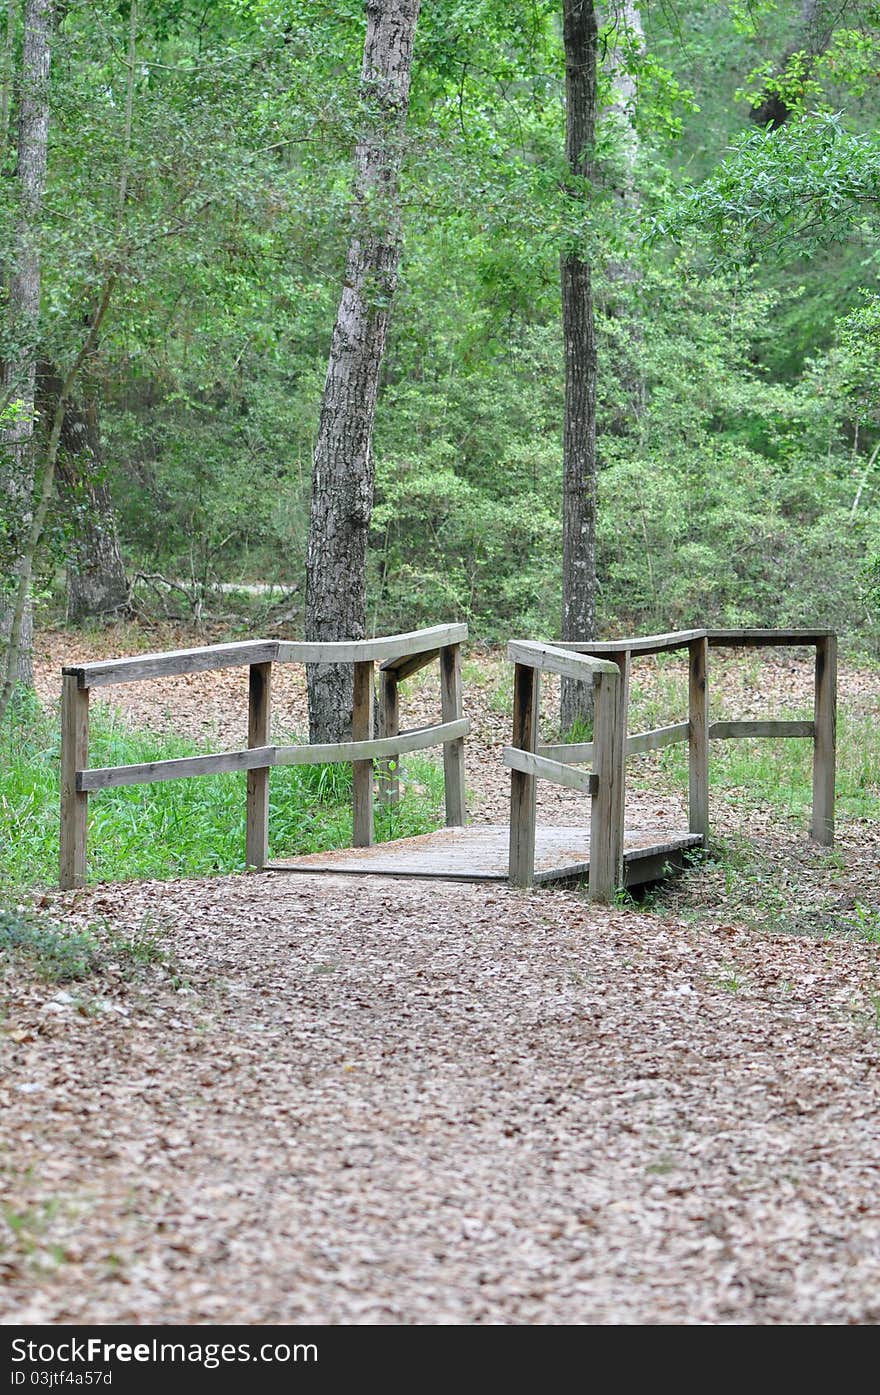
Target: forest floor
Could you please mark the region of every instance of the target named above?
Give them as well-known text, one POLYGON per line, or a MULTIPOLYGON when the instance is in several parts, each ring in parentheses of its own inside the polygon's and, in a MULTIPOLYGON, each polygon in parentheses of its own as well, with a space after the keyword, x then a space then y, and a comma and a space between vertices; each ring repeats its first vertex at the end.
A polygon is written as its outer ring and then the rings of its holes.
MULTIPOLYGON (((712 818, 720 840, 707 862, 643 905, 592 908, 580 892, 271 873, 107 886, 43 897, 45 915, 102 936, 107 949, 91 978, 61 987, 6 966, 0 1092, 0 1321, 117 1323, 872 1323, 880 1321, 880 903, 877 811, 843 811, 835 850, 811 848, 803 823, 729 781, 713 791, 712 818)), ((245 726, 243 671, 116 688, 108 696, 135 724, 239 743, 245 726)), ((507 780, 498 749, 509 737, 509 683, 498 655, 472 655, 465 663, 466 704, 474 723, 467 764, 475 818, 504 821, 507 780)), ((713 691, 740 717, 778 715, 810 705, 810 664, 799 657, 713 662, 713 691)), ((60 663, 173 643, 49 634, 40 638, 39 689, 51 700, 60 663)), ((633 818, 687 820, 668 766, 648 757, 631 770, 633 818)), ((878 723, 880 675, 841 669, 841 707, 878 723)), ((299 676, 285 669, 274 693, 277 726, 303 729, 304 697, 299 676)), ((652 713, 676 695, 677 667, 646 663, 641 700, 652 713)), ((585 812, 576 795, 543 790, 541 820, 572 823, 585 812)), ((432 715, 436 696, 428 682, 407 687, 406 716, 432 715)))

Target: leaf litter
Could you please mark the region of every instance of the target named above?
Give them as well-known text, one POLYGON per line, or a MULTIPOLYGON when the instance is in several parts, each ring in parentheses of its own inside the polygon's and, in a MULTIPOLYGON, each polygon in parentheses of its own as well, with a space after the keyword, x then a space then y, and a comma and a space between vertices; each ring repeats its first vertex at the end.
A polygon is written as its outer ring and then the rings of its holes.
MULTIPOLYGON (((134 970, 105 953, 92 977, 59 986, 7 964, 0 1038, 0 1321, 10 1322, 187 1323, 874 1323, 880 1320, 880 973, 877 944, 857 935, 817 933, 810 904, 837 882, 836 916, 859 895, 876 905, 876 833, 870 825, 843 826, 838 867, 772 814, 715 809, 716 820, 765 848, 768 880, 788 865, 805 896, 806 933, 772 910, 749 916, 718 869, 696 872, 652 907, 592 908, 579 891, 520 893, 509 888, 272 874, 107 886, 46 895, 40 912, 74 930, 133 944, 148 930, 162 952, 134 970)), ((478 709, 470 773, 491 819, 502 811, 505 777, 493 775, 508 719, 488 700, 478 709)), ((637 802, 673 810, 677 794, 659 779, 637 802)), ((228 686, 214 711, 245 710, 228 686)), ((194 706, 203 715, 208 675, 199 675, 194 706)), ((809 681, 806 664, 779 684, 809 681)), ((183 708, 168 706, 180 732, 183 708)))

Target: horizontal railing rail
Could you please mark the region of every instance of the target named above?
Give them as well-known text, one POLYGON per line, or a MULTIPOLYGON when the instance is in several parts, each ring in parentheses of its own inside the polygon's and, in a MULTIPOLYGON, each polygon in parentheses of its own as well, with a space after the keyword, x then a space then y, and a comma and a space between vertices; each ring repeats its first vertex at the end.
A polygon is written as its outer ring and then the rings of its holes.
MULTIPOLYGON (((749 739, 810 739, 814 742, 811 835, 819 844, 832 845, 834 838, 834 800, 836 748, 837 635, 831 630, 819 628, 756 628, 722 629, 704 628, 592 643, 566 643, 560 647, 577 655, 611 659, 618 665, 621 681, 619 690, 622 761, 624 766, 619 777, 621 819, 625 805, 625 758, 685 741, 689 747, 689 783, 688 798, 690 830, 706 841, 708 834, 709 741, 714 740, 749 739), (709 721, 708 650, 739 647, 812 647, 815 651, 814 712, 813 720, 785 720, 709 721), (688 650, 688 720, 641 733, 628 733, 628 706, 631 663, 635 657, 688 650)), ((595 737, 592 743, 538 745, 538 754, 545 759, 583 765, 595 759, 595 737)))
POLYGON ((467 625, 455 624, 366 640, 318 643, 262 639, 100 661, 85 665, 65 666, 61 675, 76 679, 78 687, 83 689, 269 662, 309 664, 316 663, 345 663, 386 661, 389 666, 408 658, 419 659, 412 671, 435 658, 442 647, 464 642, 467 638, 467 625))
POLYGON ((246 860, 249 866, 263 867, 268 859, 269 771, 276 766, 351 762, 353 769, 353 840, 356 846, 370 846, 374 838, 373 797, 375 762, 380 761, 379 801, 392 805, 399 797, 399 777, 396 758, 403 754, 443 745, 446 824, 456 827, 465 823, 464 740, 471 726, 463 711, 460 646, 467 638, 467 625, 454 624, 366 640, 320 643, 276 640, 259 640, 174 651, 65 667, 62 671, 62 765, 60 883, 63 889, 81 885, 85 879, 89 795, 111 788, 239 771, 247 772, 246 860), (89 768, 89 691, 116 684, 191 674, 239 666, 249 668, 247 749, 113 767, 89 768), (351 741, 281 746, 270 742, 272 665, 277 664, 351 663, 354 668, 354 700, 351 741), (400 730, 398 685, 401 679, 439 658, 441 722, 400 730), (374 736, 374 664, 380 665, 379 719, 382 734, 374 736))
POLYGON ((592 900, 609 902, 622 878, 623 843, 619 780, 623 765, 620 738, 619 672, 617 662, 573 652, 561 647, 516 640, 509 643, 506 656, 514 665, 513 740, 503 753, 504 764, 511 770, 511 803, 509 861, 509 879, 514 886, 530 887, 535 879, 536 807, 536 783, 538 778, 591 795, 589 893, 592 900), (587 748, 559 746, 538 752, 538 723, 541 672, 548 672, 593 684, 594 740, 588 744, 593 767, 591 774, 578 769, 574 758, 554 759, 556 755, 587 748))

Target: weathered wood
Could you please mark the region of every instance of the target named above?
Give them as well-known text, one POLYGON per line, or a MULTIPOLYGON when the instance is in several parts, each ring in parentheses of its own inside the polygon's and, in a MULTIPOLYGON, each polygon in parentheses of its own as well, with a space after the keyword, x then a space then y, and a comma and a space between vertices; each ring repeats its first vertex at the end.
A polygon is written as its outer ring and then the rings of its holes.
POLYGON ((773 721, 720 721, 711 723, 709 730, 710 739, 785 738, 813 738, 815 731, 815 724, 811 721, 773 721))
POLYGON ((822 846, 833 846, 835 829, 836 720, 837 692, 837 636, 829 633, 816 643, 814 704, 813 798, 811 837, 822 846))
POLYGON ((278 641, 255 640, 243 642, 136 656, 129 658, 108 660, 80 666, 67 666, 62 669, 63 675, 75 677, 80 688, 92 688, 112 684, 146 680, 159 677, 179 675, 272 661, 276 657, 278 641))
MULTIPOLYGON (((527 888, 533 884, 536 828, 536 780, 535 775, 513 769, 511 776, 511 794, 509 840, 509 878, 512 885, 527 888)), ((531 664, 516 662, 514 674, 514 688, 512 746, 528 753, 536 753, 540 699, 540 669, 531 664)))
POLYGON ((77 785, 77 773, 88 765, 89 728, 89 692, 79 687, 75 675, 65 675, 62 680, 61 729, 61 800, 60 823, 60 888, 65 890, 84 885, 86 873, 88 797, 77 785))
MULTIPOLYGON (((399 673, 393 669, 387 670, 382 668, 379 677, 380 683, 379 706, 380 739, 395 738, 399 733, 399 696, 398 691, 399 673)), ((376 769, 379 803, 384 806, 394 806, 399 800, 399 759, 392 756, 379 760, 376 769)))
POLYGON ((709 720, 708 659, 709 639, 705 636, 692 641, 689 646, 689 716, 688 729, 689 751, 689 821, 691 831, 701 836, 705 843, 709 834, 709 751, 708 742, 709 720))
POLYGON ((415 654, 407 655, 398 659, 390 659, 381 664, 380 672, 394 673, 399 683, 427 666, 439 656, 439 648, 433 648, 415 654))
POLYGON ((389 660, 425 652, 432 656, 443 645, 460 643, 467 639, 467 625, 455 624, 362 641, 316 643, 258 640, 143 655, 64 667, 62 675, 75 677, 82 689, 275 661, 305 663, 350 663, 371 660, 389 660))
POLYGON ((814 645, 834 634, 833 631, 822 629, 747 629, 710 629, 707 633, 710 646, 728 647, 772 647, 814 645))
POLYGON ((619 766, 615 795, 614 817, 617 823, 619 844, 622 850, 625 827, 626 775, 627 744, 631 665, 631 655, 629 651, 613 656, 613 661, 618 665, 619 683, 617 689, 618 711, 617 737, 619 766))
POLYGON ((547 759, 571 765, 577 764, 592 763, 594 751, 593 742, 586 743, 574 743, 547 745, 539 745, 538 754, 547 759))
POLYGON ((503 764, 513 770, 545 779, 551 783, 592 795, 597 788, 597 777, 593 773, 580 771, 571 766, 511 747, 505 747, 503 751, 503 764))
POLYGON ((599 673, 618 673, 617 665, 613 662, 570 652, 563 648, 526 641, 510 641, 507 650, 507 657, 511 662, 543 671, 551 672, 583 682, 589 682, 599 673))
MULTIPOLYGON (((509 828, 505 825, 473 825, 443 828, 432 833, 380 844, 368 849, 346 849, 273 860, 267 871, 361 875, 370 874, 464 882, 500 882, 508 879, 509 851, 509 828)), ((583 827, 538 826, 536 834, 534 885, 583 879, 589 875, 590 857, 589 832, 583 827)), ((627 831, 623 864, 624 885, 656 879, 683 851, 700 844, 700 838, 685 831, 649 828, 627 831)))
POLYGON ((82 792, 89 792, 103 789, 241 771, 246 771, 271 766, 276 763, 274 746, 267 746, 235 752, 136 764, 119 767, 97 768, 83 771, 76 776, 76 789, 82 792))
MULTIPOLYGON (((460 737, 444 742, 443 748, 446 825, 451 826, 463 826, 466 820, 464 751, 464 739, 460 737)), ((441 716, 444 724, 460 720, 463 715, 463 703, 460 644, 442 646, 440 653, 441 716)))
POLYGON ((684 722, 630 735, 626 739, 626 747, 627 755, 632 755, 645 753, 689 740, 689 722, 684 722))
POLYGON ((633 655, 645 655, 662 652, 670 652, 687 647, 693 640, 705 637, 707 632, 704 628, 653 635, 634 637, 612 641, 598 641, 586 643, 564 642, 560 647, 577 653, 598 656, 626 653, 633 655))
POLYGON ((363 640, 318 642, 278 641, 277 662, 342 664, 360 662, 382 662, 424 653, 432 653, 444 646, 464 642, 467 638, 468 632, 466 624, 452 624, 389 636, 363 640))
POLYGON ((619 799, 618 784, 623 766, 623 753, 620 727, 619 680, 617 667, 613 664, 611 673, 602 672, 596 675, 594 681, 594 771, 599 780, 591 802, 590 860, 589 894, 592 901, 609 902, 622 881, 622 831, 619 821, 619 799))
MULTIPOLYGON (((374 771, 372 758, 353 760, 353 846, 358 847, 369 847, 374 843, 373 782, 374 771)), ((373 734, 374 671, 372 660, 356 662, 354 666, 352 732, 354 740, 371 741, 373 734)))
POLYGON ((427 749, 467 735, 470 729, 470 719, 463 718, 457 721, 404 730, 396 736, 387 738, 375 738, 371 741, 316 744, 276 747, 275 765, 342 763, 349 761, 386 758, 416 750, 427 749))
MULTIPOLYGON (((260 869, 268 861, 268 834, 270 769, 268 765, 248 770, 247 777, 246 850, 246 864, 260 869)), ((251 664, 249 676, 248 749, 268 748, 270 741, 272 663, 251 664)))

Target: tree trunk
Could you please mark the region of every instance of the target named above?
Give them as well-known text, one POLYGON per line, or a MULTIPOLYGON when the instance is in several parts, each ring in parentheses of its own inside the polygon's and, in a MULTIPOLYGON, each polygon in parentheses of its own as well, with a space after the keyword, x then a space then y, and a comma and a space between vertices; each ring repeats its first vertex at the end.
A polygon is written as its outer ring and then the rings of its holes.
MULTIPOLYGON (((17 169, 19 205, 7 305, 9 339, 13 347, 3 367, 4 400, 16 404, 17 418, 0 432, 0 492, 5 518, 11 590, 15 589, 25 567, 24 549, 34 505, 34 408, 36 371, 35 348, 39 322, 41 279, 39 228, 45 186, 49 113, 49 73, 54 0, 27 0, 24 19, 17 169)), ((0 594, 0 633, 11 680, 32 686, 32 617, 29 605, 16 621, 13 597, 5 588, 0 594)))
MULTIPOLYGON (((391 303, 396 287, 400 253, 398 179, 409 99, 412 52, 420 0, 367 0, 367 27, 361 77, 366 129, 357 147, 352 237, 349 248, 343 289, 332 338, 315 452, 307 558, 305 634, 309 642, 363 638, 366 624, 366 550, 375 487, 371 444, 375 406, 391 303)), ((336 741, 349 737, 352 711, 352 667, 314 664, 308 672, 310 733, 312 741, 336 741)))
MULTIPOLYGON (((77 623, 88 618, 98 618, 123 611, 129 603, 130 591, 121 554, 115 516, 108 491, 103 480, 97 405, 94 399, 85 399, 81 404, 72 398, 66 405, 61 432, 56 475, 57 488, 70 532, 67 560, 67 623, 77 623)), ((37 396, 41 419, 51 422, 63 385, 61 374, 54 365, 44 363, 39 366, 37 396)))
MULTIPOLYGON (((834 25, 835 17, 839 16, 842 8, 840 4, 831 5, 828 0, 801 0, 797 36, 784 53, 779 72, 784 73, 789 62, 795 53, 806 53, 808 62, 804 76, 808 76, 814 60, 825 52, 829 45, 834 25)), ((790 114, 790 109, 781 94, 770 83, 760 102, 750 110, 750 119, 757 124, 777 129, 785 123, 790 114)))
MULTIPOLYGON (((597 360, 591 267, 580 247, 564 247, 561 256, 561 289, 565 369, 565 398, 563 444, 563 592, 562 641, 584 642, 594 638, 596 599, 595 531, 597 470, 596 451, 596 388, 597 360)), ((584 183, 592 178, 597 98, 597 53, 598 25, 595 5, 584 0, 563 0, 563 19, 566 77, 566 157, 573 179, 569 191, 571 199, 582 201, 588 196, 584 183)), ((563 678, 560 721, 563 733, 590 721, 592 713, 591 687, 563 678)))

